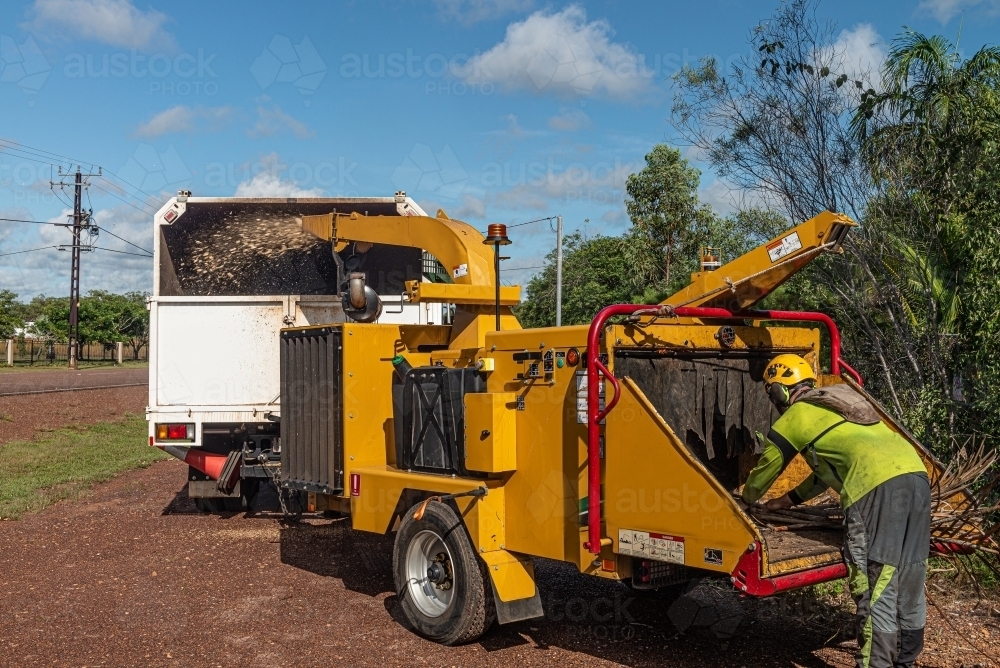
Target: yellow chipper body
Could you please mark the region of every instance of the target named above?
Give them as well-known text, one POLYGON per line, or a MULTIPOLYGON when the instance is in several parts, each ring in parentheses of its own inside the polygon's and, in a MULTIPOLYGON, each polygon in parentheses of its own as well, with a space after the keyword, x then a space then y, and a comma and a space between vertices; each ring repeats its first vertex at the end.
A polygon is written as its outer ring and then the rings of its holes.
MULTIPOLYGON (((403 610, 417 631, 444 644, 468 641, 482 633, 495 618, 504 623, 542 615, 532 560, 536 556, 573 563, 583 573, 655 589, 711 573, 728 576, 739 590, 757 597, 844 576, 839 530, 767 531, 756 524, 733 496, 762 452, 755 432, 765 433, 777 417, 762 388, 763 367, 778 353, 798 353, 820 370, 821 362, 834 373, 820 376, 820 384, 848 382, 860 390, 860 379, 839 357, 839 338, 831 320, 819 314, 748 311, 753 305, 822 252, 837 252, 853 221, 826 211, 719 269, 694 274, 690 285, 658 306, 611 305, 587 325, 522 330, 510 308, 519 302, 519 287, 495 287, 494 250, 475 229, 440 212, 435 217, 303 216, 303 228, 332 243, 334 249, 380 243, 418 247, 435 256, 453 278, 450 283, 409 282, 406 300, 455 305, 451 325, 395 325, 349 321, 316 327, 285 329, 281 336, 281 487, 301 493, 311 509, 347 512, 355 530, 397 535, 392 566, 403 610), (830 328, 830 350, 821 351, 821 326, 830 328)), ((777 482, 771 496, 784 493, 807 476, 807 465, 797 458, 777 482)), ((345 290, 345 303, 361 293, 356 282, 345 290)), ((937 466, 925 456, 933 476, 937 466)))

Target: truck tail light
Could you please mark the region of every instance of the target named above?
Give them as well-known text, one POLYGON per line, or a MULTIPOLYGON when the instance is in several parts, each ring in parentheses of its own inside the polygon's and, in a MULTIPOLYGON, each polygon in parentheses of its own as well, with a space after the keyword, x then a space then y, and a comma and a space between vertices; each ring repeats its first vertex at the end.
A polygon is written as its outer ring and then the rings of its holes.
POLYGON ((156 439, 159 441, 194 441, 195 435, 195 424, 156 424, 156 439))

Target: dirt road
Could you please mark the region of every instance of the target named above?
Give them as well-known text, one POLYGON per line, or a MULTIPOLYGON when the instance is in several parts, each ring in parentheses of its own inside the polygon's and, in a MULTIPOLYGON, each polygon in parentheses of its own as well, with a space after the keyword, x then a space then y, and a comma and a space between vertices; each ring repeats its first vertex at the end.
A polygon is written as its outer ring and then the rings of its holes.
MULTIPOLYGON (((71 427, 118 419, 126 413, 143 415, 148 399, 147 387, 143 384, 139 386, 99 389, 93 389, 10 396, 0 396, 0 448, 4 443, 14 440, 30 440, 40 431, 71 427)), ((48 373, 24 373, 0 375, 0 388, 9 376, 44 376, 48 373)))
MULTIPOLYGON (((412 634, 401 621, 390 575, 391 538, 350 531, 344 520, 318 519, 286 526, 277 516, 199 515, 185 493, 185 467, 172 459, 104 484, 82 501, 60 504, 17 522, 0 522, 0 665, 145 666, 465 666, 778 666, 850 666, 850 645, 830 637, 849 620, 842 611, 785 601, 750 605, 738 636, 725 642, 703 627, 678 637, 666 615, 667 604, 655 596, 639 596, 620 585, 581 576, 563 565, 540 560, 538 570, 547 619, 495 628, 479 642, 456 648, 439 647, 412 634)), ((986 665, 932 615, 925 666, 986 665)), ((995 629, 962 611, 961 622, 976 621, 975 637, 991 639, 995 629)))
POLYGON ((51 371, 8 373, 0 375, 0 397, 29 393, 144 385, 148 384, 148 368, 111 368, 109 369, 87 369, 76 371, 51 371))

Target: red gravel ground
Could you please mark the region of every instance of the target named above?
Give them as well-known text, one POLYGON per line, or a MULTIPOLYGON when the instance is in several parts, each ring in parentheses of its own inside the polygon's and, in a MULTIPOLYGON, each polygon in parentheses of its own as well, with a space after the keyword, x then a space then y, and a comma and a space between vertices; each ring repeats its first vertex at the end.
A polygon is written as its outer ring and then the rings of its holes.
MULTIPOLYGON (((541 560, 537 567, 547 619, 494 628, 480 641, 458 648, 439 647, 412 634, 401 620, 390 576, 391 538, 350 531, 344 519, 311 519, 299 524, 284 524, 277 515, 206 515, 196 512, 185 491, 186 467, 171 459, 103 484, 81 501, 62 503, 17 522, 0 522, 0 663, 4 666, 416 666, 704 666, 851 666, 851 643, 833 637, 850 619, 842 611, 790 596, 767 603, 747 603, 747 616, 736 638, 724 643, 703 628, 678 637, 666 617, 667 602, 654 595, 637 595, 621 585, 578 575, 566 566, 541 560)), ((990 665, 932 611, 923 666, 990 665)), ((988 605, 972 612, 972 602, 952 602, 953 623, 996 653, 996 630, 988 605)))
MULTIPOLYGON (((144 414, 148 399, 148 390, 146 386, 82 390, 13 396, 0 396, 0 445, 11 440, 31 440, 38 431, 109 421, 118 419, 126 413, 144 414)), ((45 375, 40 372, 31 375, 45 375)), ((31 372, 16 375, 27 375, 31 372)))

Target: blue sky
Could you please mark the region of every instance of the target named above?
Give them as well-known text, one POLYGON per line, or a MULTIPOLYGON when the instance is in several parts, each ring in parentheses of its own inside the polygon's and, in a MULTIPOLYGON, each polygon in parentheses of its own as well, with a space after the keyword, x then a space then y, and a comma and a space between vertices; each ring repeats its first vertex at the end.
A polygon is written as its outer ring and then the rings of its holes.
MULTIPOLYGON (((111 173, 94 180, 86 198, 102 228, 137 245, 151 249, 151 210, 181 187, 206 196, 259 195, 387 196, 403 188, 431 213, 439 208, 484 230, 488 222, 516 223, 561 213, 568 231, 585 228, 588 234, 617 234, 627 226, 623 202, 625 180, 655 143, 677 141, 669 123, 670 77, 680 66, 711 54, 724 61, 747 53, 749 28, 769 16, 777 2, 600 2, 548 3, 532 0, 470 0, 338 2, 224 2, 101 0, 5 0, 0 17, 0 217, 60 222, 68 207, 49 187, 51 163, 71 163, 18 150, 14 142, 103 167, 111 173)), ((909 0, 888 2, 825 2, 818 13, 837 24, 838 41, 862 67, 877 66, 891 38, 905 27, 955 38, 960 28, 963 53, 997 41, 999 0, 909 0)), ((0 286, 25 296, 68 294, 69 255, 54 249, 11 255, 3 254, 69 242, 65 228, 0 221, 0 286)), ((83 259, 82 289, 151 290, 150 259, 97 250, 83 259)), ((554 235, 544 223, 516 228, 506 275, 524 283, 554 244, 554 235)), ((702 196, 721 212, 731 209, 732 196, 725 184, 703 173, 702 196)), ((98 247, 138 253, 132 245, 102 232, 98 247)))

